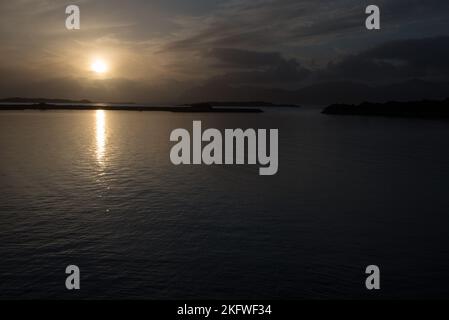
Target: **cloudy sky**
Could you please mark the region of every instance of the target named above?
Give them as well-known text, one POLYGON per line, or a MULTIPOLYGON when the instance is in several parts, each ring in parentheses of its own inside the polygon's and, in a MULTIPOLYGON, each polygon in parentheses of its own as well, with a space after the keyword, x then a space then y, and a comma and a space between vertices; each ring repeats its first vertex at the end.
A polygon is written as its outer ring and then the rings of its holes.
POLYGON ((51 0, 0 1, 0 97, 18 96, 87 99, 98 101, 128 101, 158 103, 175 103, 205 100, 268 100, 313 103, 320 95, 335 99, 342 93, 362 99, 373 98, 372 87, 408 98, 406 91, 413 91, 427 97, 442 95, 449 80, 449 0, 381 0, 371 1, 349 0, 88 0, 75 1, 51 0), (371 3, 381 7, 381 31, 368 31, 365 27, 365 7, 371 3), (69 31, 65 27, 65 7, 71 4, 77 4, 81 10, 81 29, 69 31), (91 65, 97 58, 107 63, 108 71, 103 74, 94 73, 91 65))

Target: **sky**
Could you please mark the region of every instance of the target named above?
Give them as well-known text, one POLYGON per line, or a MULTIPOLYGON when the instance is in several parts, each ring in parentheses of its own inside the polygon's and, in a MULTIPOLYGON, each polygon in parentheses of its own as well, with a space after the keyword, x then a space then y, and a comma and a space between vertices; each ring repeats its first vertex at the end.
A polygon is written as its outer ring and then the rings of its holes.
POLYGON ((276 102, 309 103, 350 102, 364 100, 443 98, 449 86, 449 0, 376 0, 372 1, 346 0, 83 0, 76 1, 52 0, 0 0, 0 97, 39 97, 81 99, 106 102, 184 103, 211 100, 269 100, 276 102), (365 28, 365 8, 372 3, 381 8, 381 30, 370 31, 365 28), (81 30, 67 30, 65 26, 65 8, 73 3, 81 9, 81 30), (108 65, 108 72, 101 74, 93 72, 91 66, 96 59, 101 59, 108 65))

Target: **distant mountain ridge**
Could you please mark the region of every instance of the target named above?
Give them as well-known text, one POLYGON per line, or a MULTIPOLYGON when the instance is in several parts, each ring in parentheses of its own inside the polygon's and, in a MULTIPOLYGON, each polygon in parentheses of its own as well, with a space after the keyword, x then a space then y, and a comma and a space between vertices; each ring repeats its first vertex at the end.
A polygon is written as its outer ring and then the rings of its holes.
POLYGON ((407 81, 390 84, 379 85, 375 86, 360 82, 348 81, 340 81, 326 82, 309 85, 299 89, 294 90, 290 90, 278 88, 268 88, 244 86, 235 87, 229 86, 220 86, 208 85, 195 88, 185 93, 180 99, 184 101, 215 101, 219 100, 238 101, 271 101, 277 104, 326 105, 337 103, 345 103, 354 104, 361 103, 365 101, 380 102, 385 102, 394 100, 399 101, 413 101, 425 99, 442 99, 446 98, 449 91, 449 82, 435 82, 416 79, 412 79, 407 81))

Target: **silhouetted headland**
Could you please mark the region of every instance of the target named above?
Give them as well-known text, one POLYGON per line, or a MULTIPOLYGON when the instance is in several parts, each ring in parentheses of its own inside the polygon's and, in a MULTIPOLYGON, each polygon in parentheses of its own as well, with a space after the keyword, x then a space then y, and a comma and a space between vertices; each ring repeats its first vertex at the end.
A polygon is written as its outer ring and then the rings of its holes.
POLYGON ((400 117, 410 117, 433 118, 445 118, 449 117, 449 97, 445 100, 440 101, 434 100, 428 100, 404 102, 397 102, 393 101, 384 103, 373 103, 365 102, 358 105, 342 104, 334 104, 327 107, 322 111, 323 114, 336 115, 352 115, 375 116, 400 117))
POLYGON ((0 105, 0 110, 17 110, 38 110, 42 111, 53 110, 100 110, 123 111, 158 111, 194 113, 259 113, 264 112, 260 109, 252 108, 218 108, 206 103, 193 104, 189 106, 177 106, 173 107, 167 106, 136 106, 124 105, 102 104, 55 104, 44 102, 28 104, 10 104, 0 105))

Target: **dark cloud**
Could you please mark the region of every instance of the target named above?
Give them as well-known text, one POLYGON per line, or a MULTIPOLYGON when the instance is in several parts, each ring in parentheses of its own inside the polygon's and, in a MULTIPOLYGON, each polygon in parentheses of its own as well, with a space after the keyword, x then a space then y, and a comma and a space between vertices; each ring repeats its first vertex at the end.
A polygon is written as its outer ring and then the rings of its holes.
MULTIPOLYGON (((260 49, 265 49, 275 46, 289 47, 294 46, 315 45, 324 41, 331 41, 340 36, 360 38, 368 35, 363 24, 366 18, 365 9, 372 1, 346 0, 323 0, 318 2, 313 0, 274 0, 270 1, 252 0, 241 0, 220 8, 204 18, 201 24, 196 23, 192 28, 190 34, 168 42, 165 49, 172 51, 192 50, 196 51, 214 47, 230 47, 260 49)), ((442 32, 449 24, 448 18, 449 4, 448 0, 429 0, 424 2, 419 0, 379 0, 375 3, 381 8, 382 26, 382 33, 377 37, 386 39, 399 33, 406 37, 420 29, 420 34, 424 37, 440 33, 439 26, 442 32)))
POLYGON ((215 77, 209 81, 221 83, 228 83, 236 85, 242 84, 257 85, 269 85, 292 84, 302 82, 311 72, 302 66, 296 59, 287 59, 277 52, 260 52, 245 50, 221 48, 216 48, 207 53, 206 56, 213 59, 215 66, 228 72, 215 77), (235 72, 234 69, 242 69, 235 72))
POLYGON ((271 66, 261 70, 235 72, 231 72, 212 78, 210 81, 227 83, 237 85, 241 84, 260 85, 276 85, 300 83, 302 81, 310 74, 310 71, 301 67, 297 61, 293 59, 294 60, 285 61, 277 65, 271 66))
POLYGON ((251 69, 249 70, 228 72, 220 76, 211 78, 202 86, 188 92, 185 98, 190 101, 201 100, 201 95, 207 96, 210 100, 225 99, 256 100, 264 99, 285 103, 325 104, 337 102, 356 103, 364 101, 411 100, 429 98, 445 98, 449 89, 449 36, 418 39, 390 41, 357 54, 345 56, 338 62, 331 63, 324 68, 312 71, 302 67, 295 59, 284 59, 281 54, 230 49, 212 50, 209 55, 221 62, 220 66, 227 71, 232 68, 251 69), (296 89, 284 90, 281 84, 296 84, 296 89), (261 85, 270 84, 269 88, 261 85))
POLYGON ((422 78, 436 80, 449 80, 449 37, 434 37, 432 38, 401 40, 395 41, 391 41, 374 48, 355 55, 351 55, 344 58, 341 62, 335 63, 330 63, 327 69, 323 72, 319 73, 319 77, 370 81, 393 81, 399 79, 422 78))
POLYGON ((281 64, 286 62, 279 52, 260 52, 247 50, 243 50, 230 48, 215 48, 207 52, 205 56, 213 59, 219 62, 217 65, 221 67, 238 68, 251 68, 264 67, 281 64))

